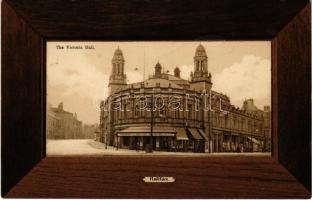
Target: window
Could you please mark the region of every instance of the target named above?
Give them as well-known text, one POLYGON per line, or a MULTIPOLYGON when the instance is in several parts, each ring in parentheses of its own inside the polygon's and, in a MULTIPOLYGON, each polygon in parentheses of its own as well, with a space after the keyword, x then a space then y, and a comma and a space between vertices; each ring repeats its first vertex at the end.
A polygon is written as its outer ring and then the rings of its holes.
POLYGON ((124 137, 123 138, 123 145, 125 146, 129 146, 129 138, 130 137, 126 136, 124 137))
POLYGON ((252 129, 251 125, 251 121, 249 119, 248 124, 248 132, 249 132, 253 131, 250 129, 252 129))
POLYGON ((192 105, 190 104, 188 104, 188 119, 192 119, 192 105))
POLYGON ((122 119, 122 110, 120 109, 117 110, 118 120, 122 119))
POLYGON ((164 105, 161 109, 160 107, 159 113, 160 117, 165 117, 166 115, 166 109, 164 105))
POLYGON ((262 133, 263 129, 263 125, 262 122, 259 126, 259 133, 262 133))
POLYGON ((179 109, 175 109, 175 118, 180 118, 180 113, 179 109))
POLYGON ((197 120, 200 120, 200 115, 199 104, 197 101, 196 106, 196 110, 195 108, 196 115, 195 115, 197 120))
POLYGON ((257 122, 254 122, 254 132, 257 133, 259 132, 257 122))
POLYGON ((144 108, 140 108, 140 117, 144 116, 144 113, 145 109, 144 108))
POLYGON ((135 112, 134 113, 137 118, 139 115, 139 110, 140 110, 138 105, 136 105, 135 108, 135 112))
POLYGON ((242 117, 241 122, 241 128, 243 131, 244 127, 244 119, 242 117))
POLYGON ((226 129, 228 126, 228 115, 226 115, 224 117, 225 125, 226 129))
POLYGON ((237 118, 235 116, 233 119, 233 127, 236 128, 237 126, 237 118))
POLYGON ((124 108, 123 110, 124 116, 123 114, 123 119, 126 119, 127 117, 127 104, 124 104, 124 108))

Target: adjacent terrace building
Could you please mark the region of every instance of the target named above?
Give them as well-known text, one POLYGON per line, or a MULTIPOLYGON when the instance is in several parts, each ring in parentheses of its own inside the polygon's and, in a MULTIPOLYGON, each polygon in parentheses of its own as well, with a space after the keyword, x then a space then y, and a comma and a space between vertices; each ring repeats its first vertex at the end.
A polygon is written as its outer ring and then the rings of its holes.
POLYGON ((119 148, 143 150, 148 146, 152 146, 154 150, 164 151, 227 152, 265 151, 270 141, 270 128, 268 128, 270 119, 270 109, 267 105, 265 112, 256 107, 253 99, 246 99, 241 109, 231 104, 229 97, 212 89, 212 76, 208 71, 208 58, 204 46, 200 44, 195 51, 194 60, 194 69, 188 81, 180 77, 180 69, 176 67, 173 75, 165 72, 159 62, 155 65, 155 73, 144 81, 131 84, 127 84, 125 71, 125 61, 122 51, 118 48, 115 52, 112 61, 112 70, 109 81, 109 95, 107 99, 101 102, 100 127, 98 138, 101 143, 119 148))
POLYGON ((77 119, 77 115, 78 114, 69 112, 63 109, 63 104, 62 102, 56 107, 48 106, 47 115, 47 138, 50 139, 72 139, 85 138, 83 137, 82 128, 82 122, 77 119))

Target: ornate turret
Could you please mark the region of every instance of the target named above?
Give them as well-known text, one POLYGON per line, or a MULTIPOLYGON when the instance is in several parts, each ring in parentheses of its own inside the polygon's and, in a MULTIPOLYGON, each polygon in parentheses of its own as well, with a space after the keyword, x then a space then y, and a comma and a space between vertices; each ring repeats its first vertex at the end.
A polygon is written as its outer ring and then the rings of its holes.
POLYGON ((206 90, 210 90, 212 85, 211 79, 211 75, 212 74, 208 73, 208 57, 204 47, 202 44, 199 44, 197 48, 196 49, 194 57, 194 72, 192 77, 191 75, 191 80, 192 88, 193 88, 198 91, 206 90))
POLYGON ((270 112, 270 106, 266 105, 264 107, 264 112, 270 112))
POLYGON ((178 78, 180 78, 180 72, 181 72, 179 68, 177 66, 174 70, 174 76, 178 78))
POLYGON ((113 56, 112 63, 112 71, 110 76, 109 83, 110 95, 115 93, 126 86, 126 76, 124 73, 124 66, 125 62, 122 51, 118 47, 115 51, 113 56))
POLYGON ((208 66, 207 61, 208 63, 208 58, 205 49, 201 43, 196 49, 195 55, 194 58, 194 68, 195 76, 201 76, 205 73, 208 73, 208 66))
POLYGON ((254 99, 250 98, 252 99, 248 99, 244 100, 242 108, 242 110, 250 112, 260 111, 259 110, 255 105, 254 102, 254 99))
POLYGON ((63 111, 63 102, 60 102, 58 105, 58 109, 59 111, 63 111))
POLYGON ((155 66, 155 78, 160 78, 161 77, 161 73, 162 67, 158 61, 157 64, 155 66))

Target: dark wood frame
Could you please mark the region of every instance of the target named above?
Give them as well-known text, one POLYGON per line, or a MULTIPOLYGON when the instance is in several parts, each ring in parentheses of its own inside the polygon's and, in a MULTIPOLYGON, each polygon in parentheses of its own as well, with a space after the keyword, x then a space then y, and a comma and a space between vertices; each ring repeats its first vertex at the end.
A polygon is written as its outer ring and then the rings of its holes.
POLYGON ((2 197, 61 197, 120 198, 290 198, 308 198, 311 194, 311 162, 310 158, 311 124, 311 46, 310 3, 306 0, 285 1, 281 0, 264 0, 260 1, 238 0, 234 1, 220 0, 195 1, 187 0, 162 0, 158 1, 148 0, 107 0, 103 1, 57 0, 44 1, 28 0, 3 0, 2 5, 2 164, 2 197), (272 83, 273 153, 272 157, 170 157, 142 157, 124 156, 112 157, 108 156, 98 157, 45 157, 45 42, 50 40, 224 40, 272 40, 272 83), (172 176, 176 178, 176 182, 169 184, 147 184, 141 181, 144 176, 172 176))

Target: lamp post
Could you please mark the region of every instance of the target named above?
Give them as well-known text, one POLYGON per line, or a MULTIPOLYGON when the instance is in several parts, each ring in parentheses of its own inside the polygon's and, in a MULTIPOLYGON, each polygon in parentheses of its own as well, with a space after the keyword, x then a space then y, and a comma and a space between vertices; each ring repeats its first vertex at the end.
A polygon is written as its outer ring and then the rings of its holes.
POLYGON ((106 126, 105 139, 105 149, 107 149, 107 136, 108 132, 107 131, 107 126, 106 126))
POLYGON ((212 130, 211 123, 211 108, 209 108, 208 113, 208 118, 209 122, 208 120, 209 127, 208 136, 208 152, 211 153, 212 152, 211 149, 211 140, 210 142, 211 138, 211 134, 212 130))
POLYGON ((252 134, 253 131, 251 131, 250 134, 250 142, 251 140, 250 144, 251 148, 251 152, 253 152, 253 147, 252 134))
POLYGON ((210 94, 209 96, 209 100, 208 115, 208 123, 209 127, 208 132, 208 153, 212 153, 211 135, 212 129, 211 116, 212 104, 211 106, 212 101, 211 98, 211 94, 209 93, 210 94))
POLYGON ((154 117, 154 90, 153 88, 153 93, 152 93, 150 101, 148 103, 148 108, 149 108, 151 113, 150 126, 150 139, 149 143, 150 149, 147 149, 146 147, 146 152, 148 152, 152 153, 153 151, 153 133, 154 117))
POLYGON ((150 142, 151 148, 151 152, 153 152, 153 132, 154 116, 154 91, 153 89, 153 93, 151 97, 151 109, 150 107, 151 111, 151 120, 150 124, 151 130, 150 136, 151 134, 150 142))
MULTIPOLYGON (((259 129, 257 128, 255 129, 256 135, 258 135, 259 129)), ((261 144, 257 145, 259 146, 261 144)), ((258 147, 258 148, 259 148, 260 147, 258 147)))

